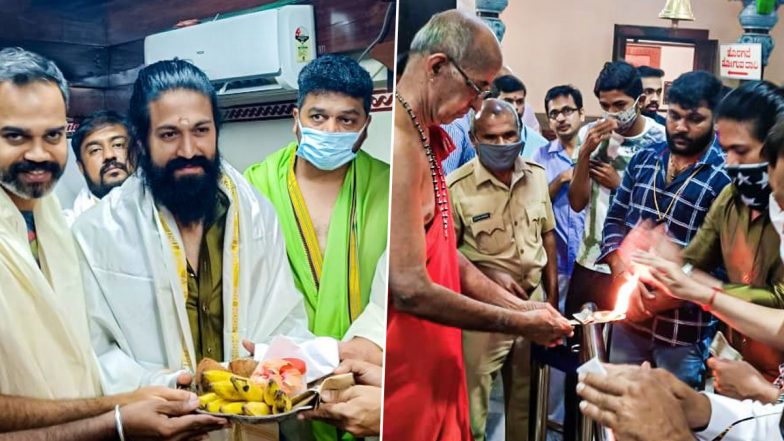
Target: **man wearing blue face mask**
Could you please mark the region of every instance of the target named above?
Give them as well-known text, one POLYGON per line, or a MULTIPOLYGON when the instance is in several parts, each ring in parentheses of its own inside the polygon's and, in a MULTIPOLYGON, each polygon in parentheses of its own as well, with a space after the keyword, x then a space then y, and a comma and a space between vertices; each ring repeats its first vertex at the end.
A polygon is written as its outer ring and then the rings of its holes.
MULTIPOLYGON (((463 255, 500 286, 524 299, 547 300, 554 308, 558 308, 558 293, 555 224, 545 171, 542 166, 521 156, 520 121, 512 104, 498 99, 487 99, 473 119, 470 137, 478 156, 447 176, 458 247, 463 255)), ((507 439, 524 439, 528 426, 528 407, 530 391, 530 341, 509 334, 463 331, 463 347, 470 406, 471 428, 474 440, 484 440, 489 396, 494 376, 502 372, 507 406, 505 415, 507 439)))
POLYGON ((360 150, 371 118, 369 113, 373 87, 370 75, 353 59, 343 56, 327 55, 316 59, 303 68, 298 79, 299 95, 292 128, 297 140, 245 171, 245 177, 275 205, 284 233, 288 257, 297 287, 304 296, 310 331, 319 336, 327 336, 352 342, 357 353, 344 358, 360 358, 380 365, 385 341, 384 314, 385 292, 370 292, 377 264, 387 245, 389 187, 389 166, 360 150))

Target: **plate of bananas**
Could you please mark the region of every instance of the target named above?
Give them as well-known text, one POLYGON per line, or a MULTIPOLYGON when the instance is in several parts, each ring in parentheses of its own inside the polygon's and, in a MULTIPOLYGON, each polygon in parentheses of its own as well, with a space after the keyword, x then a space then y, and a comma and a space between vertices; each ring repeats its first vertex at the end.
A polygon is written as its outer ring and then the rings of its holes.
POLYGON ((318 380, 309 386, 305 384, 304 376, 306 369, 305 363, 298 359, 268 360, 260 363, 250 359, 240 359, 231 361, 228 368, 211 359, 204 359, 197 368, 196 379, 200 403, 200 407, 197 412, 222 417, 235 422, 245 424, 260 424, 278 422, 292 417, 302 411, 312 409, 318 404, 318 399, 321 389, 337 389, 350 386, 353 382, 353 378, 337 378, 342 376, 334 376, 318 380))

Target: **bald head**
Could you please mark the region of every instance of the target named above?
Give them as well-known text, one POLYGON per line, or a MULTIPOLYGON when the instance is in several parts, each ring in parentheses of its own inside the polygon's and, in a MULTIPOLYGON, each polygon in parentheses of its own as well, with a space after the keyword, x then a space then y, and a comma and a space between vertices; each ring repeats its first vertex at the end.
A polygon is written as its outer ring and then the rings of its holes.
POLYGON ((494 126, 507 125, 515 130, 519 132, 520 128, 520 122, 516 110, 513 105, 500 99, 491 98, 483 101, 479 111, 475 113, 471 121, 471 133, 481 137, 485 131, 490 126, 494 126))
POLYGON ((515 75, 514 74, 510 66, 506 65, 503 65, 496 75, 496 78, 504 76, 513 75, 515 75))
POLYGON ((433 15, 429 21, 419 30, 412 41, 410 50, 411 54, 427 55, 437 53, 445 54, 467 69, 476 69, 497 71, 502 65, 502 55, 500 46, 492 30, 478 17, 456 10, 450 10, 433 15))
POLYGON ((523 147, 523 143, 520 136, 520 125, 515 108, 507 102, 497 99, 488 99, 483 101, 481 107, 472 120, 470 138, 476 149, 479 161, 483 166, 509 185, 511 177, 507 173, 512 171, 523 147))

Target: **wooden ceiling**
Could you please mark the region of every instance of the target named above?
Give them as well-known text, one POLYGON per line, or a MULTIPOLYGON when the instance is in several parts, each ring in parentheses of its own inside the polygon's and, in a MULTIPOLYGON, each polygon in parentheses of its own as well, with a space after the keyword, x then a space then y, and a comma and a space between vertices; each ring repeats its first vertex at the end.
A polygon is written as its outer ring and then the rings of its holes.
MULTIPOLYGON (((68 115, 77 118, 102 107, 124 112, 136 70, 143 64, 143 40, 145 36, 169 29, 182 20, 212 18, 219 14, 228 14, 272 4, 313 4, 316 12, 317 44, 318 54, 362 51, 377 37, 382 28, 390 0, 101 0, 0 0, 0 47, 19 46, 37 52, 54 60, 71 84, 74 98, 68 115)), ((395 29, 394 14, 390 29, 372 54, 392 69, 395 29)))

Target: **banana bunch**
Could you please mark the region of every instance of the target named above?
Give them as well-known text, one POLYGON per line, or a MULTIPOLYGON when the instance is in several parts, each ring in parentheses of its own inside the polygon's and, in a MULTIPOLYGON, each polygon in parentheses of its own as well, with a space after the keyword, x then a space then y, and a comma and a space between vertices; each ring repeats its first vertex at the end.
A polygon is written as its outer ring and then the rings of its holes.
POLYGON ((217 370, 209 370, 202 373, 206 392, 199 397, 201 409, 214 413, 253 416, 273 415, 290 411, 292 407, 292 402, 290 397, 280 389, 279 385, 273 381, 266 383, 256 383, 245 377, 236 375, 229 371, 217 370))

